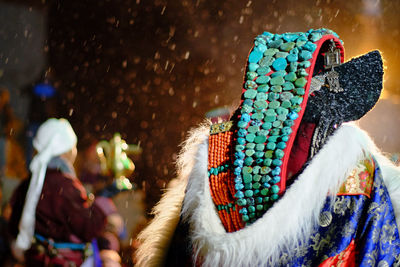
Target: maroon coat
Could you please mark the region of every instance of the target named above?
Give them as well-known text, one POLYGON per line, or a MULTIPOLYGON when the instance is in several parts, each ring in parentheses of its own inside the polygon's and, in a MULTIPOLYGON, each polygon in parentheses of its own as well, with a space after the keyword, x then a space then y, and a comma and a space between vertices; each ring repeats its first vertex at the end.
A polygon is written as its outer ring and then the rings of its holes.
MULTIPOLYGON (((86 191, 79 180, 77 178, 53 169, 48 169, 46 175, 41 196, 36 209, 36 217, 35 232, 47 238, 51 238, 58 242, 77 242, 77 238, 82 242, 87 242, 98 236, 105 226, 107 212, 104 208, 104 204, 111 205, 111 200, 108 204, 106 199, 98 199, 90 206, 86 195, 86 191), (102 201, 102 205, 98 204, 102 201)), ((21 183, 21 184, 14 193, 11 202, 13 209, 10 225, 13 236, 16 237, 18 233, 18 226, 27 190, 29 183, 29 179, 21 183)))

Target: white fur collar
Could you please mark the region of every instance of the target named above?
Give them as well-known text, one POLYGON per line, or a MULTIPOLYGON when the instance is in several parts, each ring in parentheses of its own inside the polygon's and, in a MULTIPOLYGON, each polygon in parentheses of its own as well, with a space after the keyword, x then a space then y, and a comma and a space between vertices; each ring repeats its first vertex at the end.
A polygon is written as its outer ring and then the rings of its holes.
MULTIPOLYGON (((389 189, 391 197, 395 196, 398 204, 400 204, 400 171, 386 160, 378 150, 366 133, 352 124, 344 124, 331 136, 326 144, 312 160, 309 165, 286 192, 284 196, 261 218, 251 225, 239 231, 227 234, 218 216, 210 195, 207 173, 207 164, 208 142, 207 138, 200 144, 197 151, 195 164, 191 170, 188 183, 182 211, 184 218, 191 224, 191 237, 194 248, 194 258, 200 257, 204 266, 261 266, 266 265, 275 266, 279 258, 281 251, 294 251, 303 242, 307 240, 318 219, 320 211, 329 192, 336 192, 358 161, 364 157, 364 152, 371 152, 379 160, 384 176, 389 175, 394 178, 388 180, 392 185, 393 190, 389 189)), ((394 205, 397 210, 397 218, 400 218, 399 205, 394 205)))

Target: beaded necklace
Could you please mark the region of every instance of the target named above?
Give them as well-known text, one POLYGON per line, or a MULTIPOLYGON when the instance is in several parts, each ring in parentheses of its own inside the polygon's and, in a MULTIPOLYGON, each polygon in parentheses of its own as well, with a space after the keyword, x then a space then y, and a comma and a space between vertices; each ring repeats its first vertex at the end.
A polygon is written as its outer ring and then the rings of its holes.
POLYGON ((274 34, 265 32, 255 38, 254 46, 249 54, 239 110, 230 122, 211 125, 209 144, 209 178, 211 194, 225 229, 229 232, 238 230, 260 218, 279 198, 286 189, 286 166, 294 139, 306 106, 310 84, 315 63, 320 48, 325 41, 333 40, 340 51, 343 59, 343 50, 341 42, 333 31, 325 29, 319 29, 301 33, 294 33, 274 34))

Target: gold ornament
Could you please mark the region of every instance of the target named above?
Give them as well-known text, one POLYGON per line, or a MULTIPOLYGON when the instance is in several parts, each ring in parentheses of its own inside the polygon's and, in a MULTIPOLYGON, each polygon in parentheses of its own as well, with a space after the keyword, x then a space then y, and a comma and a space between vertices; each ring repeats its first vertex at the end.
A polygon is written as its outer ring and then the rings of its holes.
POLYGON ((99 142, 96 146, 97 154, 100 160, 101 171, 103 175, 111 176, 115 179, 116 183, 118 189, 132 189, 132 185, 127 177, 134 172, 135 166, 131 159, 126 155, 129 154, 139 155, 142 151, 142 148, 138 145, 127 144, 125 140, 122 139, 120 133, 115 133, 113 137, 110 141, 103 140, 99 142))

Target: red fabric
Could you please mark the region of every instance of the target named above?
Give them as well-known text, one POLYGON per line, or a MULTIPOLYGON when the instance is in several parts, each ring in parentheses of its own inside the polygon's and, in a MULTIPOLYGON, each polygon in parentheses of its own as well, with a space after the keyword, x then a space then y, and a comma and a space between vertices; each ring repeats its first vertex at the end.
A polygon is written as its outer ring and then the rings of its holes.
POLYGON ((347 248, 339 254, 335 256, 331 257, 327 259, 318 266, 320 267, 354 267, 356 266, 355 261, 355 253, 356 255, 355 244, 354 239, 353 239, 347 248))
MULTIPOLYGON (((35 232, 47 238, 52 238, 56 242, 70 242, 72 236, 78 237, 81 242, 89 242, 94 238, 101 234, 106 222, 106 216, 102 210, 98 205, 90 205, 87 198, 85 189, 77 178, 63 174, 60 171, 49 169, 46 174, 41 196, 36 209, 36 217, 35 232)), ((29 180, 25 180, 15 191, 11 201, 13 209, 10 221, 11 231, 14 237, 18 234, 18 226, 27 189, 29 185, 29 180)))
POLYGON ((311 123, 302 122, 299 127, 296 138, 293 145, 289 159, 287 169, 287 179, 289 179, 300 171, 308 159, 310 147, 312 139, 313 134, 316 126, 315 124, 311 123))

